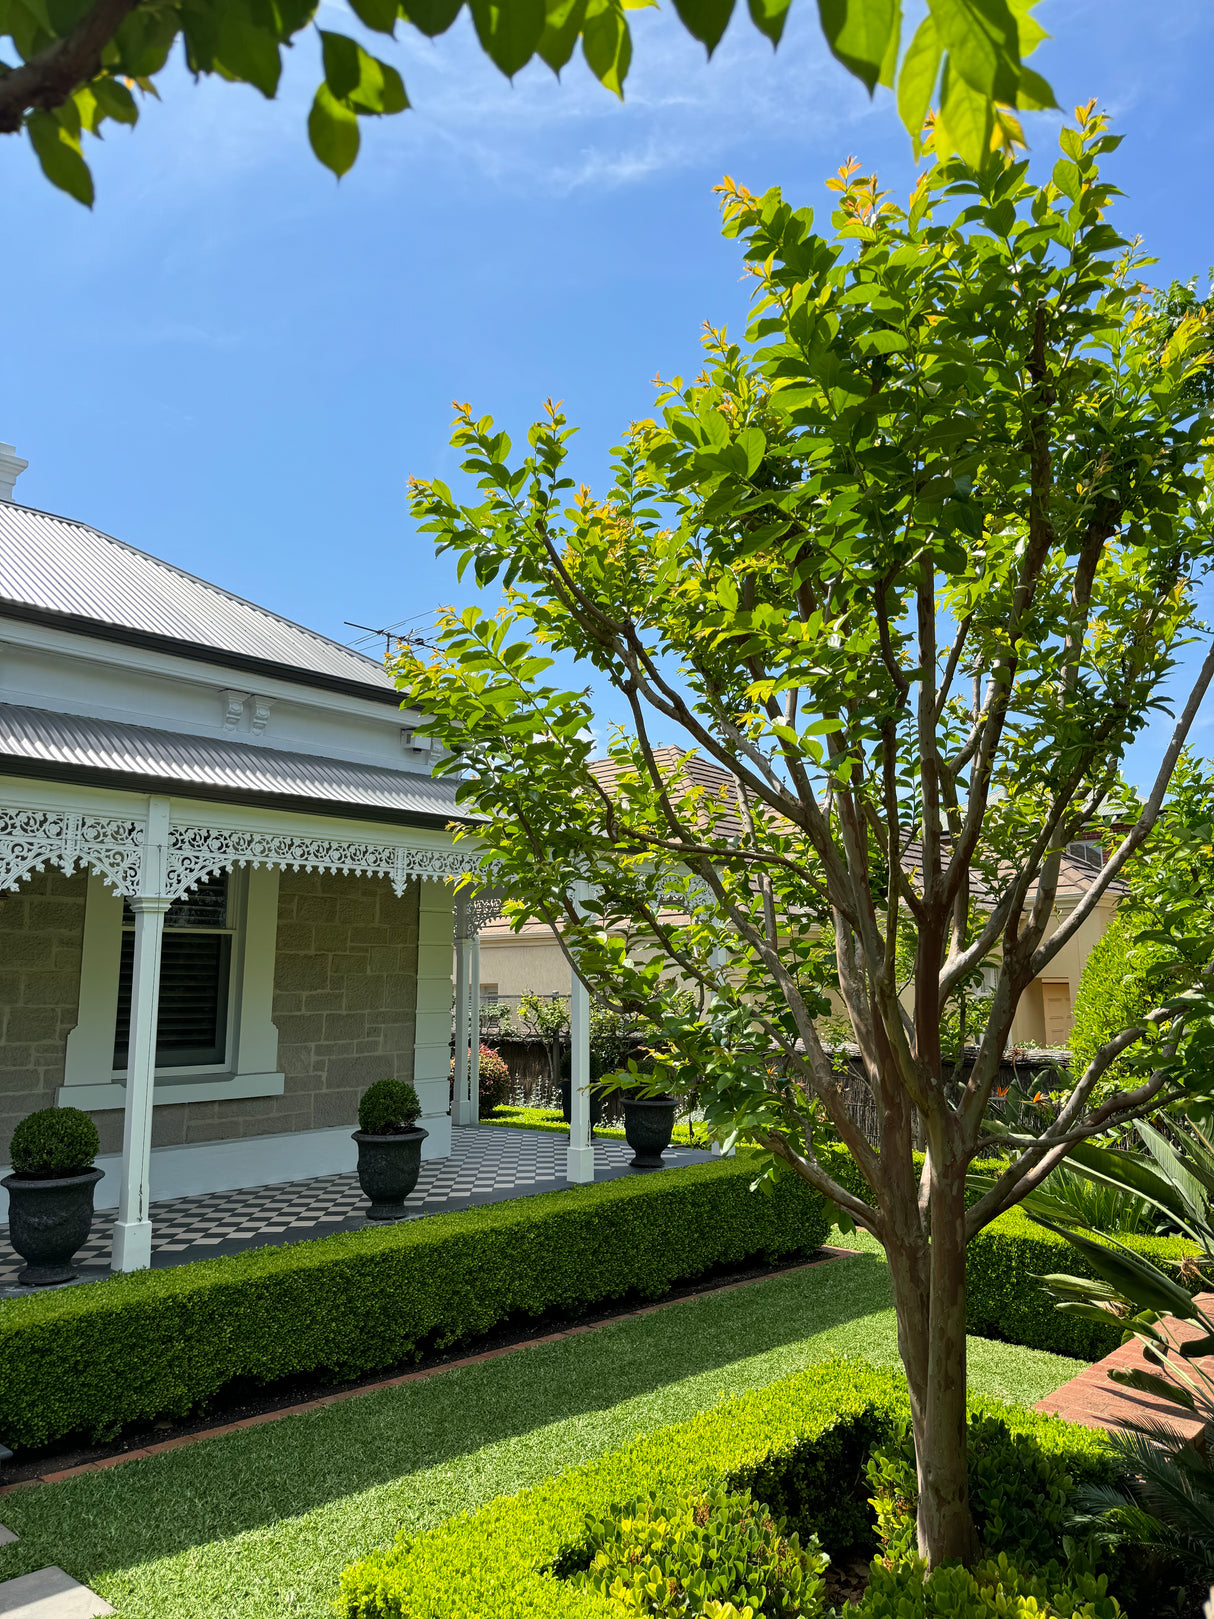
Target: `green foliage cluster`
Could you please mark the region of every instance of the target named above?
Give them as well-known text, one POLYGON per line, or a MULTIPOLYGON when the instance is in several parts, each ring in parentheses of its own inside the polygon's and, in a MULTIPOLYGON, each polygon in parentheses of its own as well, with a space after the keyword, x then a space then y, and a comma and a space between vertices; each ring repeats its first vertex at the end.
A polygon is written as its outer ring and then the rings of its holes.
POLYGON ((1131 1192, 1093 1182, 1065 1164, 1050 1173, 1042 1185, 1042 1191, 1059 1202, 1074 1219, 1102 1234, 1152 1234, 1158 1222, 1149 1204, 1131 1192))
POLYGON ((77 1175, 92 1167, 100 1145, 97 1129, 88 1113, 71 1107, 41 1109, 29 1115, 18 1124, 11 1138, 11 1162, 14 1173, 21 1179, 48 1179, 77 1175))
MULTIPOLYGON (((977 1533, 984 1548, 992 1554, 1004 1552, 1035 1564, 1045 1564, 1063 1554, 1063 1534, 1076 1484, 1062 1455, 1043 1451, 1032 1434, 1012 1432, 1003 1420, 986 1413, 971 1413, 967 1441, 971 1506, 977 1533)), ((898 1562, 916 1555, 916 1515, 918 1491, 913 1438, 907 1423, 890 1442, 876 1447, 866 1465, 879 1538, 886 1555, 898 1562)))
MULTIPOLYGON (((747 1491, 805 1539, 814 1533, 829 1555, 873 1544, 863 1468, 873 1446, 893 1437, 907 1417, 905 1378, 857 1361, 836 1359, 716 1406, 690 1420, 639 1436, 632 1445, 515 1495, 361 1560, 343 1573, 338 1608, 342 1619, 478 1619, 490 1614, 527 1619, 610 1619, 610 1600, 591 1590, 571 1591, 560 1574, 586 1562, 586 1521, 611 1515, 614 1503, 673 1493, 747 1491)), ((1075 1480, 1097 1482, 1110 1476, 1105 1435, 1033 1412, 974 1400, 971 1409, 999 1414, 1014 1433, 1032 1434, 1044 1456, 1061 1458, 1075 1480)), ((930 1612, 960 1616, 987 1610, 940 1607, 930 1612)), ((873 1612, 883 1618, 901 1614, 896 1604, 873 1612)), ((1114 1607, 1082 1619, 1112 1619, 1114 1607)), ((903 1593, 912 1602, 915 1580, 910 1580, 903 1593)), ((1008 1615, 1032 1611, 1008 1607, 1008 1615)))
MULTIPOLYGON (((80 145, 83 133, 101 136, 105 120, 134 126, 140 113, 133 91, 151 96, 179 38, 189 71, 252 85, 269 99, 277 94, 283 54, 317 20, 317 0, 170 0, 154 5, 119 0, 105 8, 77 0, 54 6, 35 0, 0 0, 0 38, 8 38, 21 66, 0 63, 0 134, 26 130, 48 180, 91 206, 94 185, 80 145)), ((955 149, 976 165, 995 144, 1009 150, 1023 139, 1013 109, 1054 107, 1049 85, 1023 62, 1046 34, 1030 14, 1037 0, 931 0, 910 41, 903 37, 902 0, 853 0, 847 5, 823 2, 818 10, 827 45, 836 59, 873 93, 879 84, 896 90, 899 113, 919 153, 928 106, 938 91, 940 112, 931 138, 943 156, 955 149)), ((621 97, 633 50, 627 14, 647 0, 467 0, 479 43, 492 62, 510 78, 537 57, 558 75, 580 45, 587 68, 604 86, 621 97)), ((323 75, 308 118, 308 134, 316 157, 339 177, 351 167, 360 148, 359 119, 402 112, 411 105, 399 72, 347 35, 315 26, 323 75)), ((464 0, 352 0, 354 16, 369 31, 393 38, 402 21, 430 39, 446 33, 464 10, 464 0)), ((736 0, 678 0, 676 12, 689 33, 712 53, 725 32, 736 0)), ((791 0, 749 0, 750 20, 774 46, 780 42, 791 0)))
POLYGON ((482 1044, 479 1049, 479 1108, 481 1116, 489 1116, 506 1101, 510 1086, 510 1072, 505 1058, 492 1048, 482 1044))
POLYGON ((94 1285, 0 1303, 0 1439, 14 1447, 35 1447, 71 1434, 111 1435, 127 1423, 188 1413, 237 1377, 266 1383, 304 1372, 351 1378, 487 1332, 506 1319, 556 1312, 570 1314, 625 1297, 653 1298, 720 1265, 811 1254, 824 1241, 828 1222, 820 1197, 791 1177, 767 1193, 752 1190, 754 1163, 739 1159, 579 1188, 281 1247, 268 1247, 184 1266, 120 1275, 94 1285))
POLYGON ((1115 915, 1087 958, 1076 992, 1073 1027, 1068 1041, 1075 1073, 1081 1075, 1101 1047, 1124 1029, 1142 1021, 1160 1002, 1149 966, 1167 959, 1167 952, 1160 947, 1143 946, 1137 942, 1136 931, 1124 913, 1115 915))
POLYGON ((364 1093, 359 1103, 359 1128, 369 1135, 397 1134, 412 1129, 421 1111, 420 1099, 410 1083, 389 1079, 374 1082, 364 1093))
POLYGON ((1123 1610, 1108 1590, 1108 1577, 1088 1572, 1061 1573, 1056 1566, 1042 1571, 1026 1570, 1003 1553, 970 1569, 946 1564, 929 1574, 916 1558, 891 1567, 874 1561, 868 1588, 861 1602, 844 1608, 845 1619, 1120 1619, 1123 1610))
POLYGON ((804 1548, 748 1491, 731 1491, 720 1485, 688 1494, 650 1495, 602 1514, 588 1514, 585 1531, 590 1567, 569 1577, 574 1588, 591 1591, 608 1600, 611 1613, 621 1619, 632 1616, 694 1613, 706 1619, 742 1619, 741 1609, 767 1619, 808 1619, 822 1612, 825 1585, 821 1574, 830 1561, 811 1535, 804 1548))

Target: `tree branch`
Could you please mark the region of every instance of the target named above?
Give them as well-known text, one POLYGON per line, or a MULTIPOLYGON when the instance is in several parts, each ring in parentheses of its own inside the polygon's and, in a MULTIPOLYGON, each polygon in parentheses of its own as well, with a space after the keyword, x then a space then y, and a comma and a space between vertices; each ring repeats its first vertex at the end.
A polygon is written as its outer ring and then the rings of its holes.
POLYGON ((62 105, 77 89, 99 74, 102 54, 127 16, 135 9, 140 0, 95 0, 93 7, 65 35, 24 64, 0 75, 0 135, 20 131, 26 111, 52 110, 62 105))

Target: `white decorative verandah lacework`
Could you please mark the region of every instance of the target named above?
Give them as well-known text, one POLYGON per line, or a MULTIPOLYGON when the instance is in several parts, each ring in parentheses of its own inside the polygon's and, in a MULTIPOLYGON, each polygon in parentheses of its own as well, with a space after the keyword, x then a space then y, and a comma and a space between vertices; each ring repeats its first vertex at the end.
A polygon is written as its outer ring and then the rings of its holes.
MULTIPOLYGON (((312 838, 290 834, 234 830, 198 824, 173 824, 169 827, 165 896, 175 900, 209 875, 240 865, 271 866, 388 878, 398 895, 414 879, 449 880, 478 869, 478 856, 470 850, 388 841, 312 838)), ((120 894, 133 898, 147 891, 144 885, 145 826, 140 820, 0 806, 0 892, 16 887, 28 874, 52 864, 69 873, 84 865, 99 873, 120 894)))
POLYGON ((139 820, 98 816, 69 812, 14 809, 0 805, 0 891, 16 887, 30 873, 53 863, 69 874, 79 866, 92 866, 119 894, 138 894, 147 828, 139 820))
POLYGON ((490 886, 477 889, 462 891, 457 897, 455 921, 455 939, 471 938, 480 933, 483 928, 502 914, 505 896, 502 890, 490 886))
POLYGON ((437 880, 454 879, 477 869, 479 861, 475 853, 457 848, 440 848, 351 840, 310 838, 278 833, 234 831, 203 825, 174 825, 170 826, 166 894, 174 900, 211 874, 238 865, 271 866, 388 878, 398 896, 411 880, 426 878, 437 880))

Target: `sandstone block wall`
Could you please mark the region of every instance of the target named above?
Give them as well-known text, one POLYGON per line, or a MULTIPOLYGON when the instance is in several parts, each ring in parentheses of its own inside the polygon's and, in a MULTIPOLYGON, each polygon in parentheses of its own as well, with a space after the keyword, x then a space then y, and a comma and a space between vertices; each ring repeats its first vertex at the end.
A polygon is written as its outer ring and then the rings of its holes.
MULTIPOLYGON (((415 883, 399 899, 385 880, 284 871, 280 879, 273 1015, 279 1034, 278 1067, 286 1076, 283 1096, 157 1106, 153 1122, 153 1146, 213 1141, 357 1124, 357 1100, 367 1085, 380 1078, 412 1079, 418 933, 418 889, 415 883)), ((87 877, 40 873, 0 902, 0 1162, 6 1161, 9 1136, 17 1121, 36 1107, 53 1105, 63 1074, 65 1041, 77 1018, 81 945, 87 877)), ((122 1112, 95 1112, 103 1154, 121 1151, 122 1112)))
POLYGON ((78 871, 69 876, 56 869, 33 873, 17 890, 0 894, 0 1163, 6 1163, 12 1129, 28 1113, 54 1104, 56 1091, 63 1081, 66 1039, 77 1018, 87 873, 78 871))

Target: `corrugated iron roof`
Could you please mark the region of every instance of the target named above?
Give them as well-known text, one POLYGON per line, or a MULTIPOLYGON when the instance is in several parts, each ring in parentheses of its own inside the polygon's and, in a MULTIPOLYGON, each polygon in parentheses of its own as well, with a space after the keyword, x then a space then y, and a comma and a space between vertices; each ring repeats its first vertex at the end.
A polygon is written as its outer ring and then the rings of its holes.
POLYGON ((66 714, 0 702, 0 773, 49 776, 238 801, 259 800, 274 807, 289 804, 356 816, 439 823, 477 819, 456 807, 454 780, 329 759, 66 714))
POLYGON ((392 680, 380 663, 152 556, 83 523, 0 500, 0 614, 6 603, 43 614, 61 614, 70 619, 161 641, 185 643, 181 651, 200 647, 276 669, 288 678, 294 669, 325 680, 395 693, 392 680))

